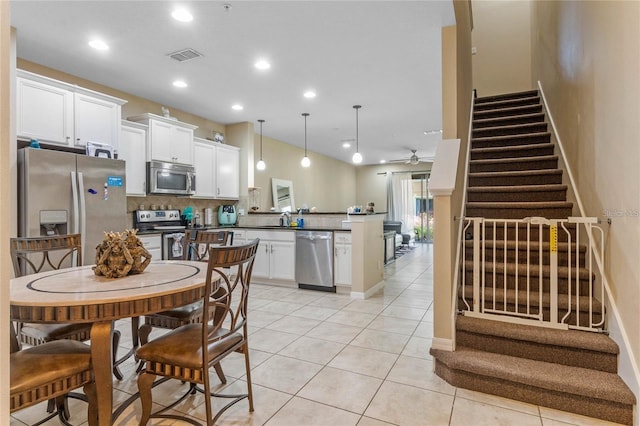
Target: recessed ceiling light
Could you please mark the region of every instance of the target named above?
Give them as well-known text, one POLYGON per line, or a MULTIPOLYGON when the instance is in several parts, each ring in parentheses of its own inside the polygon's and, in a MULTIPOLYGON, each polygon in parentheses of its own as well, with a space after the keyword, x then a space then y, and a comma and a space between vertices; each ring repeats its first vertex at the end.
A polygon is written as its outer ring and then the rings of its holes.
POLYGON ((424 133, 424 135, 429 135, 442 133, 442 130, 440 129, 436 129, 438 130, 426 130, 422 133, 424 133))
POLYGON ((308 90, 302 95, 306 98, 314 98, 316 97, 316 93, 313 91, 312 90, 308 90))
POLYGON ((188 85, 185 81, 181 80, 177 80, 172 83, 173 85, 174 86, 180 88, 184 88, 188 87, 188 85))
POLYGON ((342 145, 342 147, 346 149, 351 147, 351 144, 348 142, 343 142, 342 145))
POLYGON ((258 60, 254 65, 254 67, 260 70, 266 70, 270 69, 271 65, 268 61, 264 60, 258 60))
POLYGON ((386 162, 386 160, 380 160, 379 164, 380 163, 381 164, 385 164, 386 162))
POLYGON ((239 104, 235 104, 230 107, 234 110, 239 111, 243 110, 243 106, 239 104))
POLYGON ((110 48, 109 47, 104 41, 97 39, 93 39, 95 40, 91 40, 88 44, 93 48, 97 50, 107 50, 110 48))
POLYGON ((171 14, 174 19, 181 22, 190 22, 193 20, 193 16, 190 12, 185 9, 175 9, 171 14))

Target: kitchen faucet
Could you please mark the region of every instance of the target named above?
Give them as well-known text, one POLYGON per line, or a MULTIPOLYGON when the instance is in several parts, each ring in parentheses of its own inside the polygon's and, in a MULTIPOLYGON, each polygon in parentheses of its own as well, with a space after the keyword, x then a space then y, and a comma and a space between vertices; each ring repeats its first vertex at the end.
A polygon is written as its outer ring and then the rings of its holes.
POLYGON ((280 215, 280 226, 285 227, 283 226, 289 227, 291 222, 291 219, 290 214, 287 210, 280 215))

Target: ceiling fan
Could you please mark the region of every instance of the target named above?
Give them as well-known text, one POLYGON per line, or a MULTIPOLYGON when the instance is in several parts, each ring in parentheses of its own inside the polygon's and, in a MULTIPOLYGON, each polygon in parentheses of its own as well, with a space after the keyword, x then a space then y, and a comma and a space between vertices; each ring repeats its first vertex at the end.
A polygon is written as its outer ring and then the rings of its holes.
POLYGON ((417 154, 417 150, 415 149, 411 149, 411 155, 409 158, 393 160, 388 161, 388 163, 401 163, 415 165, 419 164, 421 162, 426 162, 433 161, 434 158, 432 156, 428 156, 420 157, 417 154))

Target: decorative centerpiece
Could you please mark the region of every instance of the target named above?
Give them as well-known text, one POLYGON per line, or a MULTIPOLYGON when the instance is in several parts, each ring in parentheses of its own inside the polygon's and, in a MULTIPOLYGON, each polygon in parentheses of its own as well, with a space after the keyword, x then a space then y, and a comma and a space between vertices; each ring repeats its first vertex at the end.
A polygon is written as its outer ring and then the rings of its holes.
POLYGON ((150 253, 146 250, 137 235, 137 229, 120 232, 105 232, 105 239, 96 248, 96 266, 93 268, 95 275, 104 276, 108 278, 119 278, 131 274, 138 274, 143 272, 150 262, 152 257, 150 253))

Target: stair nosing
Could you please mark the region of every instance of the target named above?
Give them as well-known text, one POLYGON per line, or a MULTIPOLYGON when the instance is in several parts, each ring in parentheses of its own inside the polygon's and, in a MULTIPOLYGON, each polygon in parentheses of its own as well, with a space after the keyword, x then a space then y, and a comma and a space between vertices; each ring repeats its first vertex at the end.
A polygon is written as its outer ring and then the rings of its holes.
POLYGON ((529 108, 541 108, 541 104, 531 104, 529 105, 520 105, 503 108, 499 108, 484 110, 474 110, 473 112, 474 116, 477 114, 481 115, 491 113, 498 113, 502 112, 505 114, 501 117, 509 117, 512 116, 507 113, 529 108))
POLYGON ((490 177, 511 176, 515 175, 524 176, 531 176, 541 174, 554 174, 552 175, 562 174, 562 170, 558 169, 539 169, 535 170, 523 170, 503 171, 481 172, 469 172, 468 175, 470 177, 490 177))
POLYGON ((520 157, 493 158, 487 159, 473 159, 469 160, 470 165, 473 164, 479 164, 502 163, 524 162, 541 161, 550 161, 557 160, 560 158, 556 155, 544 155, 540 156, 520 157))
POLYGON ((522 138, 531 137, 529 138, 544 136, 551 136, 551 132, 530 132, 525 134, 503 135, 490 136, 478 137, 472 137, 471 142, 484 142, 492 140, 503 140, 517 138, 522 138))
MULTIPOLYGON (((533 113, 516 115, 511 115, 495 117, 474 119, 473 118, 472 123, 484 123, 493 121, 508 120, 514 120, 530 118, 542 116, 542 117, 546 117, 544 112, 537 112, 533 113)), ((533 123, 520 123, 523 124, 535 124, 533 123)), ((544 124, 544 121, 540 122, 544 124)))
POLYGON ((466 205, 477 208, 479 207, 484 208, 498 208, 503 209, 507 208, 516 209, 521 209, 535 207, 545 207, 549 208, 568 207, 572 207, 574 203, 565 201, 520 201, 516 202, 467 202, 466 205))
POLYGON ((538 105, 540 101, 540 95, 538 94, 533 96, 521 97, 502 99, 483 102, 485 101, 475 102, 474 100, 474 112, 476 106, 496 105, 513 102, 512 103, 518 102, 529 101, 533 101, 537 99, 537 103, 531 103, 531 105, 538 105))
MULTIPOLYGON (((522 301, 526 300, 527 290, 520 289, 516 291, 515 289, 507 289, 505 296, 503 288, 496 288, 496 300, 501 301, 505 300, 512 302, 517 299, 522 301)), ((590 296, 574 296, 572 300, 578 299, 581 312, 590 312, 586 309, 590 296)), ((558 309, 565 310, 569 307, 568 298, 566 294, 562 293, 558 295, 558 309)), ((473 297, 473 288, 471 284, 467 284, 462 290, 465 299, 473 297)), ((596 299, 592 306, 592 312, 602 314, 604 308, 601 302, 596 299)), ((542 308, 549 308, 550 292, 542 291, 542 308)), ((538 297, 529 299, 529 303, 532 308, 540 307, 538 297)), ((489 291, 484 301, 492 301, 492 295, 489 291)), ((575 308, 576 305, 572 303, 572 308, 575 308)))
POLYGON ((568 186, 563 184, 534 184, 530 185, 519 185, 497 186, 475 186, 467 188, 467 192, 481 193, 482 192, 492 193, 501 192, 518 192, 522 191, 533 192, 544 192, 563 191, 568 189, 568 186))
POLYGON ((530 144, 513 145, 501 146, 496 146, 477 148, 471 148, 471 153, 487 153, 507 151, 523 151, 539 149, 543 149, 554 148, 554 144, 549 142, 550 143, 530 144))
POLYGON ((540 95, 538 89, 529 89, 531 90, 526 90, 515 92, 510 92, 494 95, 484 96, 478 97, 474 99, 474 103, 487 103, 483 100, 490 99, 500 99, 507 98, 503 100, 522 99, 522 98, 539 97, 540 95), (510 98, 510 96, 515 96, 514 98, 510 98), (524 96, 528 94, 530 96, 524 96))
MULTIPOLYGON (((497 130, 514 129, 518 129, 522 128, 538 126, 543 125, 547 125, 547 122, 541 122, 537 123, 525 123, 513 125, 508 125, 492 127, 486 127, 475 129, 473 129, 473 132, 484 132, 497 130)), ((503 134, 499 136, 504 136, 503 134)))

